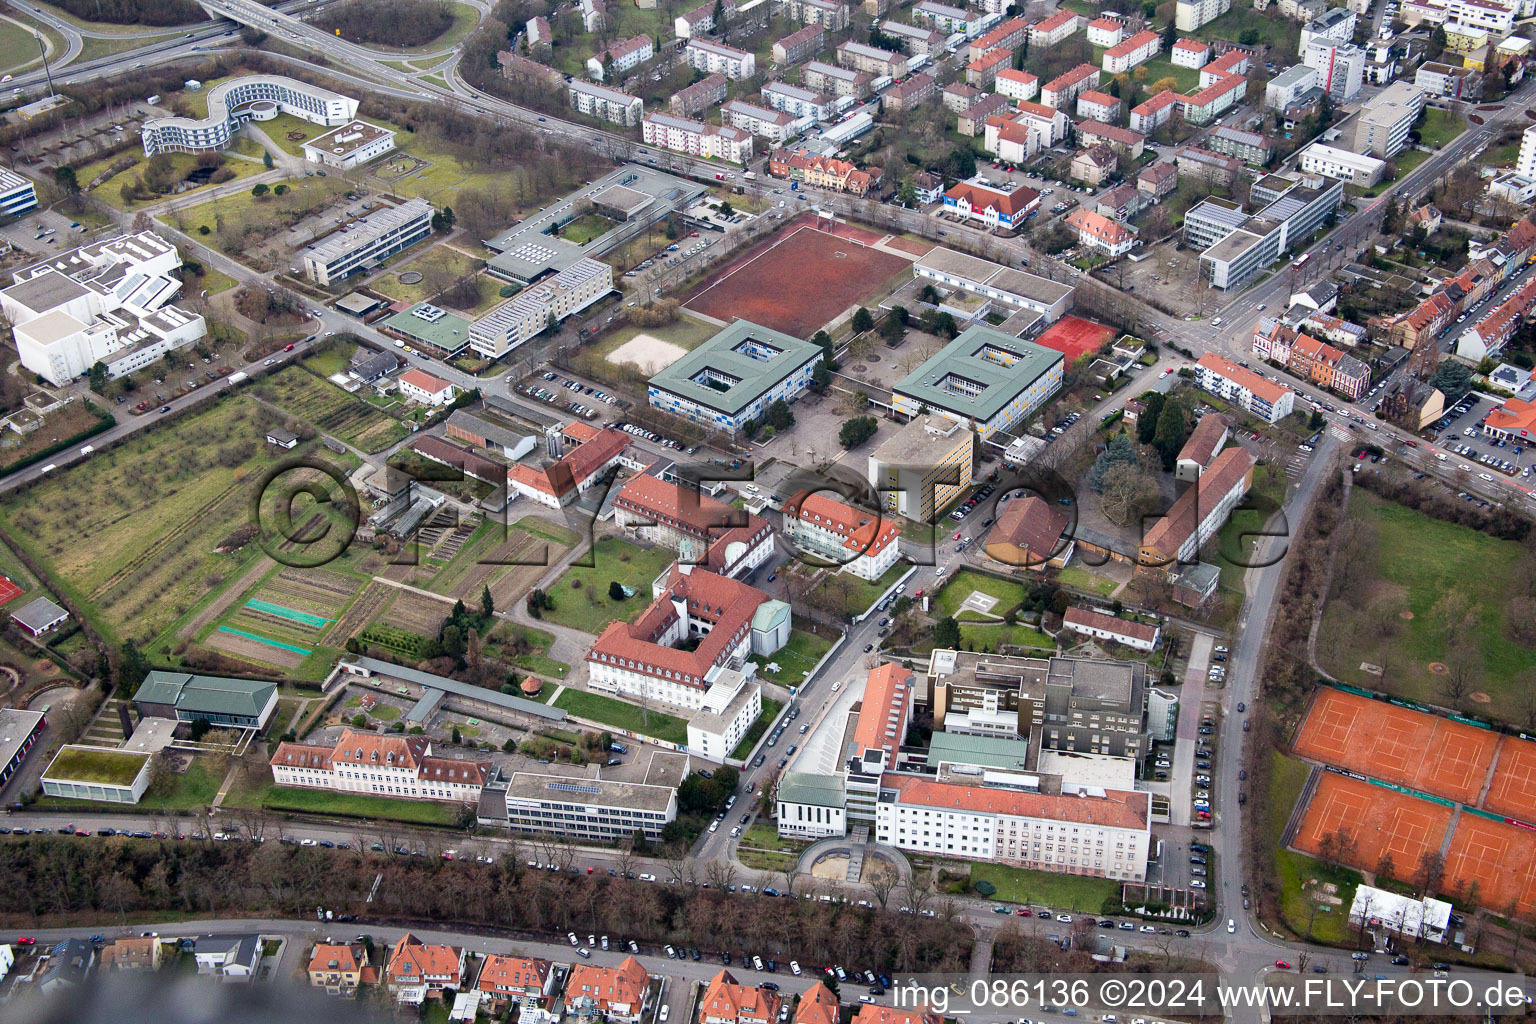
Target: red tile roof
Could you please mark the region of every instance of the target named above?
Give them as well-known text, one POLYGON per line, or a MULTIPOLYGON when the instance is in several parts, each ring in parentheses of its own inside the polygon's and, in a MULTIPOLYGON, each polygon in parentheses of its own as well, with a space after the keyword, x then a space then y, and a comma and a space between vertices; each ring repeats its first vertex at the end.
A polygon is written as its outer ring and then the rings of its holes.
POLYGON ((354 946, 338 944, 316 943, 308 967, 309 972, 327 972, 350 973, 359 971, 365 957, 364 947, 360 945, 354 946))
POLYGON ((754 986, 740 985, 728 971, 722 970, 709 983, 699 1005, 700 1019, 704 1021, 763 1022, 776 1022, 783 1001, 776 992, 754 986))
POLYGON ((1094 120, 1083 120, 1077 127, 1080 138, 1086 135, 1126 146, 1132 146, 1145 143, 1145 136, 1129 129, 1094 120))
POLYGON ((948 190, 944 195, 957 201, 966 200, 974 209, 984 210, 990 207, 1010 217, 1025 212, 1038 203, 1040 192, 1022 184, 1008 193, 970 183, 960 183, 948 190))
POLYGON ((416 769, 428 750, 429 742, 425 737, 413 737, 371 734, 345 729, 332 752, 332 763, 343 764, 382 766, 416 769))
POLYGON ((639 1009, 648 979, 645 968, 631 955, 617 968, 607 968, 585 963, 574 964, 567 981, 565 998, 568 1006, 574 1004, 578 998, 584 997, 592 999, 599 1010, 606 1012, 613 1008, 624 1007, 639 1009))
POLYGON ((868 674, 853 740, 857 753, 878 748, 886 752, 885 765, 895 765, 898 746, 905 742, 906 727, 916 688, 916 678, 911 670, 894 662, 876 667, 868 674))
POLYGON ((1194 40, 1187 38, 1181 38, 1175 43, 1173 48, 1193 52, 1202 52, 1210 49, 1210 44, 1207 42, 1194 40))
POLYGON ((1230 360, 1216 353, 1206 353, 1198 360, 1197 365, 1213 371, 1239 384, 1255 395, 1272 404, 1278 402, 1286 390, 1279 385, 1269 381, 1259 374, 1239 366, 1230 360))
POLYGON ((1226 495, 1256 465, 1253 457, 1243 447, 1235 446, 1220 453, 1197 482, 1177 498, 1166 515, 1148 530, 1141 544, 1142 548, 1158 552, 1165 557, 1172 558, 1189 538, 1212 513, 1226 495))
POLYGON ((488 764, 484 762, 461 760, 428 756, 422 758, 418 773, 419 780, 464 785, 483 786, 488 774, 488 764))
MULTIPOLYGON (((518 463, 507 468, 507 479, 558 497, 562 497, 595 475, 600 473, 623 452, 629 441, 627 435, 611 428, 605 428, 551 465, 542 469, 518 463)), ((574 436, 567 427, 567 436, 574 436)))
POLYGON ((1485 421, 1488 427, 1513 433, 1528 437, 1536 433, 1536 404, 1514 398, 1508 398, 1501 407, 1490 412, 1485 421))
POLYGON ((1025 550, 1028 565, 1042 564, 1053 557, 1070 522, 1070 517, 1062 513, 1037 496, 1030 495, 1010 502, 998 518, 987 537, 986 545, 1003 544, 1014 546, 1025 550))
POLYGON ((1083 63, 1078 65, 1048 82, 1042 89, 1046 92, 1058 92, 1076 85, 1099 73, 1099 69, 1090 64, 1083 63))
POLYGON ((1030 84, 1038 81, 1038 77, 1031 73, 1016 69, 1009 68, 1005 70, 998 72, 997 78, 1001 80, 1006 80, 1018 82, 1022 84, 1030 84))
POLYGON ((1022 18, 1016 17, 999 25, 974 41, 971 45, 980 49, 984 52, 997 46, 1004 45, 1005 41, 1013 34, 1027 31, 1030 25, 1022 18))
POLYGON ((1106 50, 1104 54, 1105 58, 1115 58, 1127 56, 1155 42, 1160 38, 1157 33, 1147 30, 1139 32, 1117 45, 1106 50))
POLYGON ((878 514, 861 510, 823 494, 803 491, 791 497, 783 511, 784 515, 833 532, 843 539, 844 548, 857 555, 876 556, 900 536, 900 527, 896 522, 884 519, 878 514))
MULTIPOLYGON (((1108 107, 1117 107, 1120 102, 1118 98, 1096 90, 1089 90, 1079 95, 1078 101, 1108 107)), ((1091 124, 1098 124, 1102 122, 1087 122, 1091 124)))
POLYGON ((1080 207, 1072 212, 1066 219, 1067 225, 1082 234, 1099 239, 1111 245, 1119 245, 1135 237, 1127 227, 1097 213, 1080 207))
POLYGON ((1239 50, 1233 50, 1214 60, 1201 69, 1202 74, 1242 74, 1237 69, 1247 63, 1249 55, 1245 51, 1239 50))
POLYGON ((1074 12, 1067 10, 1059 10, 1058 12, 1031 27, 1036 31, 1049 33, 1075 20, 1079 17, 1074 12))
POLYGON ((1111 30, 1118 28, 1123 29, 1126 25, 1120 18, 1108 15, 1102 15, 1089 23, 1088 28, 1092 29, 1111 30))
POLYGON ((743 582, 699 568, 686 573, 674 565, 661 594, 633 624, 618 620, 609 623, 589 650, 588 660, 667 678, 699 690, 708 687, 705 678, 714 667, 724 664, 730 655, 750 633, 751 621, 758 607, 770 598, 767 594, 743 582), (674 601, 684 601, 688 615, 713 624, 692 652, 662 645, 659 641, 678 622, 674 601))
POLYGON ((459 966, 463 951, 458 947, 438 944, 424 944, 412 934, 406 932, 395 947, 387 967, 387 976, 391 984, 420 984, 426 981, 441 983, 456 987, 460 981, 459 966))
POLYGON ((817 981, 801 996, 794 1018, 794 1024, 837 1024, 840 1010, 839 1001, 821 981, 817 981))
POLYGON ((1115 633, 1149 643, 1155 640, 1159 630, 1156 626, 1135 622, 1089 609, 1071 605, 1062 618, 1067 626, 1079 625, 1092 629, 1115 633))
MULTIPOLYGON (((1109 790, 1104 797, 1086 797, 1046 794, 954 784, 908 775, 887 775, 881 785, 896 790, 896 803, 978 813, 1049 819, 1054 821, 1141 830, 1148 826, 1150 793, 1109 790)), ((902 1011, 890 1011, 899 1015, 881 1020, 903 1021, 902 1011)), ((862 1011, 873 1008, 866 1003, 856 1021, 866 1021, 862 1011)))
POLYGON ((284 742, 279 744, 271 760, 273 766, 314 769, 328 771, 332 768, 332 747, 284 742))
POLYGON ((399 381, 421 389, 429 394, 436 394, 452 386, 450 382, 440 379, 417 368, 413 368, 400 375, 399 381))
POLYGON ((985 71, 995 67, 1000 63, 1012 60, 1012 54, 1008 49, 1000 47, 988 51, 978 58, 967 65, 967 70, 976 71, 985 71))
POLYGON ((1209 465, 1227 436, 1228 424, 1224 417, 1216 413, 1208 413, 1200 419, 1176 457, 1178 461, 1194 461, 1203 468, 1209 465))
POLYGON ((488 954, 478 976, 477 987, 482 992, 507 994, 516 993, 532 995, 541 992, 549 979, 552 965, 551 961, 528 957, 499 954, 488 954))

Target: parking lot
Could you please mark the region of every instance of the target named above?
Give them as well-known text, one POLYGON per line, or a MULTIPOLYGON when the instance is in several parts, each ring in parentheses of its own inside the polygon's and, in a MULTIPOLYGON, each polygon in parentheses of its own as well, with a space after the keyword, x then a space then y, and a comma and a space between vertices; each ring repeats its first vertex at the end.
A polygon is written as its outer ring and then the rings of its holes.
POLYGON ((1430 433, 1438 438, 1435 444, 1444 451, 1436 453, 1435 458, 1447 467, 1462 472, 1474 474, 1488 483, 1501 477, 1530 480, 1534 460, 1529 455, 1530 446, 1519 439, 1498 439, 1483 432, 1482 423, 1499 404, 1492 399, 1470 393, 1446 410, 1446 415, 1431 428, 1430 433))

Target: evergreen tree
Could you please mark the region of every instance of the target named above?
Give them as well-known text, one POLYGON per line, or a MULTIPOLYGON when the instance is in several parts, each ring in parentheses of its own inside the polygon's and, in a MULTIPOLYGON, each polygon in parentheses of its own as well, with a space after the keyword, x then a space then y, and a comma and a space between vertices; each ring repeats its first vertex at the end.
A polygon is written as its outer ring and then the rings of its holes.
POLYGON ((959 625, 953 617, 947 616, 938 620, 933 629, 933 640, 934 648, 951 650, 959 648, 961 638, 959 625))
POLYGON ((480 601, 482 617, 488 620, 493 616, 494 608, 493 598, 487 583, 483 588, 480 601))

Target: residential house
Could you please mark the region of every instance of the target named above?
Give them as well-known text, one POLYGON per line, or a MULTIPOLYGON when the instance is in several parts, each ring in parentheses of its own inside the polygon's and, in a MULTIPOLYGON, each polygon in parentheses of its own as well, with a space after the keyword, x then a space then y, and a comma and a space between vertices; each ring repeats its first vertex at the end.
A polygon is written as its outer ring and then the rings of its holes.
POLYGON ((739 984, 730 972, 722 970, 709 982, 699 1002, 699 1024, 778 1024, 783 1001, 777 992, 754 985, 748 986, 739 984))
POLYGON ((919 204, 925 205, 934 203, 939 201, 943 191, 943 179, 939 176, 926 171, 919 170, 912 173, 911 180, 919 204))
POLYGON ((1100 81, 1100 71, 1092 65, 1084 63, 1078 65, 1048 82, 1041 88, 1041 102, 1048 106, 1064 110, 1069 108, 1081 92, 1098 89, 1100 81))
POLYGON ((1134 230, 1092 211, 1078 207, 1066 219, 1067 226, 1077 232, 1080 244, 1099 251, 1113 258, 1128 252, 1134 247, 1136 239, 1134 230))
POLYGON ((1250 164, 1265 165, 1274 157, 1276 149, 1274 140, 1262 134, 1227 126, 1218 126, 1206 136, 1206 148, 1218 153, 1230 156, 1250 164))
POLYGON ((1084 24, 1084 19, 1072 11, 1062 9, 1030 27, 1029 32, 1029 44, 1031 49, 1052 47, 1064 41, 1076 32, 1084 24))
POLYGON ((433 407, 445 405, 453 401, 457 390, 452 383, 413 367, 398 378, 398 384, 401 395, 409 400, 433 407))
POLYGON ((722 121, 757 136, 761 136, 776 144, 781 144, 799 131, 800 125, 794 115, 780 110, 758 106, 738 99, 729 101, 721 106, 722 121))
POLYGON ((1262 375, 1243 367, 1216 353, 1205 353, 1194 367, 1194 381, 1197 386, 1218 396, 1268 423, 1276 423, 1290 415, 1294 407, 1294 392, 1268 380, 1262 375))
POLYGON ((649 979, 643 966, 632 956, 627 958, 616 968, 606 968, 587 963, 579 963, 572 966, 566 984, 564 1001, 567 1014, 585 1021, 605 1020, 610 1024, 638 1024, 644 1005, 644 998, 649 979))
POLYGON ((980 98, 987 94, 981 89, 964 82, 956 81, 946 86, 942 91, 942 103, 948 109, 958 114, 962 113, 970 107, 980 98))
POLYGON ((966 82, 983 90, 992 88, 1000 71, 1011 68, 1013 56, 1011 52, 1003 48, 997 48, 971 61, 966 67, 966 82))
POLYGON ((912 56, 934 56, 942 52, 948 37, 937 29, 908 24, 892 20, 885 20, 880 27, 881 32, 888 37, 899 40, 905 53, 912 56))
POLYGON ((441 998, 444 988, 460 989, 463 983, 468 953, 464 948, 442 944, 426 944, 407 931, 393 949, 385 971, 387 987, 399 1003, 418 1006, 428 998, 441 998))
MULTIPOLYGON (((851 40, 838 45, 836 52, 839 65, 852 70, 867 72, 873 75, 882 75, 900 78, 906 75, 909 67, 906 56, 851 40)), ((809 87, 818 88, 808 82, 809 87)))
POLYGON ((973 60, 996 49, 1003 49, 1012 55, 1027 41, 1029 32, 1029 23, 1021 17, 1014 17, 993 28, 977 38, 970 43, 968 57, 973 60))
POLYGON ((1160 637, 1160 630, 1157 625, 1130 621, 1113 615, 1075 605, 1068 608, 1063 617, 1064 629, 1099 640, 1105 640, 1141 651, 1153 651, 1160 637))
POLYGON ((476 981, 476 987, 482 997, 482 1002, 494 1015, 503 1012, 511 1002, 523 1004, 531 1000, 539 1003, 553 992, 556 976, 551 962, 543 959, 507 954, 490 954, 485 958, 476 981))
POLYGON ((645 61, 650 60, 655 54, 652 38, 648 35, 642 34, 627 39, 617 40, 587 60, 588 75, 594 80, 602 82, 611 77, 618 78, 645 61))
POLYGON ((690 67, 709 73, 719 73, 731 80, 740 80, 750 78, 755 74, 755 58, 752 53, 722 44, 699 38, 690 38, 685 47, 685 56, 690 67))
POLYGON ((792 151, 779 149, 770 152, 768 170, 771 175, 859 196, 865 195, 880 180, 882 172, 879 168, 860 169, 850 162, 811 154, 805 150, 792 151))
POLYGON ((722 74, 714 73, 706 76, 689 86, 673 94, 669 100, 668 109, 672 115, 683 118, 694 118, 726 100, 729 82, 722 74))
POLYGON ((974 34, 974 29, 981 19, 980 13, 963 7, 956 7, 941 3, 936 0, 919 0, 912 8, 912 16, 915 21, 932 23, 935 28, 948 34, 959 33, 974 34))
POLYGON ((377 981, 377 970, 368 965, 366 949, 362 943, 347 944, 315 943, 308 965, 308 976, 312 987, 324 989, 328 994, 354 998, 361 985, 377 981))
POLYGON ((160 969, 162 957, 162 943, 156 935, 136 938, 121 938, 107 944, 100 951, 100 969, 105 972, 136 971, 154 972, 160 969))
POLYGON ((807 88, 829 93, 839 97, 852 97, 860 100, 868 95, 875 75, 871 72, 829 64, 811 59, 802 71, 802 84, 807 88))
POLYGON ((1139 212, 1151 203, 1151 199, 1144 193, 1139 190, 1136 184, 1126 182, 1102 194, 1094 206, 1096 212, 1111 219, 1124 223, 1135 217, 1139 212))
POLYGON ((198 973, 218 977, 222 982, 249 983, 255 978, 263 953, 261 937, 253 933, 244 935, 218 937, 210 936, 197 938, 194 954, 198 973))
POLYGON ((617 89, 573 79, 567 85, 568 97, 571 107, 579 112, 595 118, 624 126, 631 126, 639 122, 643 109, 643 102, 639 97, 617 89))
POLYGON ((1157 201, 1176 191, 1178 182, 1178 168, 1173 162, 1157 162, 1146 167, 1137 175, 1137 189, 1157 201))
POLYGON ((1088 22, 1086 33, 1089 44, 1096 47, 1109 48, 1119 44, 1126 38, 1126 23, 1121 17, 1113 15, 1105 15, 1088 22))
POLYGON ((957 120, 957 132, 970 138, 984 134, 986 120, 991 117, 1008 111, 1011 106, 1007 98, 995 92, 984 96, 960 114, 957 120))
POLYGON ((1105 72, 1111 74, 1125 73, 1158 55, 1162 50, 1161 37, 1158 33, 1148 30, 1142 30, 1120 43, 1106 50, 1102 58, 1102 67, 1105 72))
POLYGON ((817 25, 830 32, 840 31, 848 26, 850 6, 833 0, 788 0, 786 7, 792 20, 808 25, 817 25))
POLYGON ((763 86, 762 95, 772 109, 784 112, 796 118, 808 117, 818 121, 830 120, 836 113, 836 101, 832 96, 779 81, 772 81, 763 86))
POLYGON ((1079 147, 1092 147, 1099 144, 1107 144, 1119 155, 1131 160, 1139 159, 1145 147, 1145 137, 1139 133, 1129 129, 1093 120, 1085 120, 1077 124, 1077 135, 1079 147))
POLYGON ((1170 57, 1171 63, 1177 66, 1199 69, 1209 62, 1211 55, 1211 47, 1209 43, 1204 41, 1185 38, 1181 38, 1173 45, 1170 57))

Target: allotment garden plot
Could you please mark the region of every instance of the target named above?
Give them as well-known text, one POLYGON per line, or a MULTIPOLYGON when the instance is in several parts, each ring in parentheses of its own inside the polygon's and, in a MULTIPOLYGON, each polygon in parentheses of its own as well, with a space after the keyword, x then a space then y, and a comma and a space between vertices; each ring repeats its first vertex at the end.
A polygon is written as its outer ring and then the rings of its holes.
POLYGON ((256 385, 254 391, 258 396, 289 413, 310 423, 320 430, 367 452, 381 451, 407 436, 409 432, 404 424, 331 383, 316 376, 301 368, 290 366, 256 385))
POLYGON ((296 670, 319 646, 342 647, 332 636, 341 618, 363 587, 363 580, 350 574, 317 568, 283 568, 268 576, 258 587, 238 597, 227 614, 200 639, 208 646, 239 658, 296 670))

